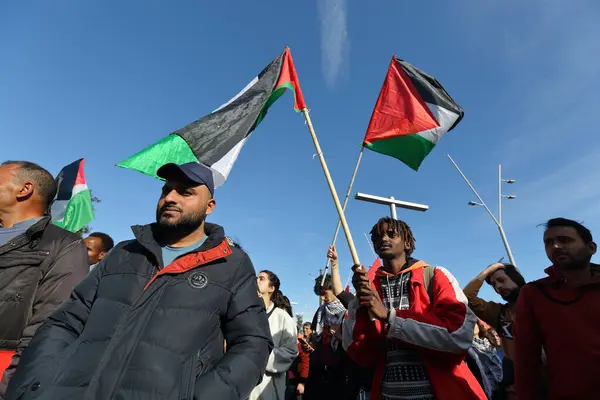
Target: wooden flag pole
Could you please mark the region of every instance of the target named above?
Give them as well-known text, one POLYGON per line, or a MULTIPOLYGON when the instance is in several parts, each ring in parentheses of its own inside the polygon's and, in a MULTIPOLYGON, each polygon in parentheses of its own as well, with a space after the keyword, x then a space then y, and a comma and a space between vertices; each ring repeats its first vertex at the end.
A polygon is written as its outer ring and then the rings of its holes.
POLYGON ((317 137, 307 108, 303 108, 302 113, 303 113, 309 130, 318 156, 336 208, 342 228, 345 234, 354 265, 361 265, 351 233, 344 214, 344 209, 343 209, 338 196, 327 165, 325 160, 317 137))
MULTIPOLYGON (((345 212, 346 207, 351 194, 352 189, 362 157, 364 150, 364 146, 361 145, 361 149, 359 153, 353 173, 346 194, 342 207, 342 211, 345 212)), ((338 219, 331 246, 335 246, 339 232, 342 220, 338 219)), ((329 265, 331 261, 329 258, 327 258, 325 267, 321 282, 321 286, 323 286, 329 265)))

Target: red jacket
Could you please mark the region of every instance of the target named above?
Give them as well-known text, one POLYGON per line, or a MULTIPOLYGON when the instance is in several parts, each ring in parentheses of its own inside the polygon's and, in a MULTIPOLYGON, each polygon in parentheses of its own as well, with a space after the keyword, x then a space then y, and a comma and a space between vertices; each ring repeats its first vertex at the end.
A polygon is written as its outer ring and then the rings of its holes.
MULTIPOLYGON (((407 310, 396 310, 390 319, 391 325, 377 320, 371 321, 367 309, 358 306, 357 298, 350 305, 348 319, 344 322, 343 343, 349 355, 362 366, 376 368, 371 391, 371 399, 380 399, 380 387, 385 367, 386 357, 385 344, 386 340, 399 340, 420 350, 436 400, 486 400, 486 395, 464 361, 467 351, 472 345, 476 316, 467 308, 467 300, 454 277, 443 267, 435 267, 434 276, 430 283, 433 287, 433 302, 430 301, 427 289, 424 285, 423 267, 428 264, 420 261, 400 273, 412 272, 409 297, 411 307, 407 310)), ((373 283, 376 290, 382 296, 380 280, 376 278, 373 283)), ((375 275, 382 276, 389 274, 380 267, 375 275)))
POLYGON ((296 359, 290 368, 288 375, 289 379, 293 380, 297 383, 303 383, 307 380, 309 372, 309 353, 304 352, 302 345, 298 339, 298 355, 296 359))
POLYGON ((563 399, 584 400, 600 398, 600 317, 600 266, 594 264, 592 269, 598 271, 598 278, 588 284, 577 287, 567 285, 552 266, 546 270, 548 277, 538 280, 523 287, 519 295, 515 325, 515 347, 516 351, 515 372, 518 400, 539 400, 542 381, 542 374, 546 369, 548 376, 549 400, 563 399), (542 366, 542 348, 546 351, 547 367, 542 366))

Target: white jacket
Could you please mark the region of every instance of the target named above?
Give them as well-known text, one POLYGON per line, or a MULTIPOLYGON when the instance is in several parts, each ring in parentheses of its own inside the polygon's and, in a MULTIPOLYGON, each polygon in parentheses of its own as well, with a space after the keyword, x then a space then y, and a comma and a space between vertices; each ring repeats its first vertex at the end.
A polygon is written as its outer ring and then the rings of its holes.
POLYGON ((285 400, 286 378, 287 372, 298 355, 297 334, 297 327, 295 322, 284 309, 275 308, 273 303, 267 311, 270 330, 273 340, 274 346, 267 363, 266 372, 261 383, 254 389, 250 395, 249 400, 285 400))

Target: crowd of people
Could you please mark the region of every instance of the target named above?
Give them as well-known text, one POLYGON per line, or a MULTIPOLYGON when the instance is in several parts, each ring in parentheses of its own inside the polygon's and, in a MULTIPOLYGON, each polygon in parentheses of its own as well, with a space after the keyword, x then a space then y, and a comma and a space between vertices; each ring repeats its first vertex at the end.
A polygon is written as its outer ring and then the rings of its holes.
POLYGON ((257 273, 247 252, 225 235, 224 227, 205 221, 216 207, 212 171, 198 163, 163 165, 157 175, 166 181, 158 198, 155 223, 132 227, 134 239, 115 244, 108 234, 96 232, 83 239, 52 224, 48 211, 57 189, 53 176, 40 166, 27 161, 7 161, 0 165, 0 400, 119 399, 250 399, 254 400, 331 399, 543 400, 600 398, 600 381, 594 376, 600 369, 600 340, 594 329, 600 324, 600 267, 590 261, 597 250, 591 232, 579 222, 562 218, 549 219, 542 238, 551 266, 545 270, 548 277, 528 283, 513 264, 493 263, 462 288, 449 270, 413 257, 416 240, 406 222, 390 218, 379 219, 370 231, 372 243, 383 264, 375 272, 354 265, 351 290, 342 286, 337 250, 330 246, 331 274, 315 279, 314 290, 321 302, 311 322, 298 327, 289 300, 283 293, 277 273, 264 269, 257 273), (489 284, 505 302, 498 303, 478 297, 483 284, 489 284))

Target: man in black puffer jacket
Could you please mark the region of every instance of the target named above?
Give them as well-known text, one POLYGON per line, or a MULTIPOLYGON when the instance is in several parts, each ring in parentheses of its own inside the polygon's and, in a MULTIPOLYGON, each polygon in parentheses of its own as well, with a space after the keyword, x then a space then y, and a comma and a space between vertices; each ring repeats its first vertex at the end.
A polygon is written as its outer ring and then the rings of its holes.
POLYGON ((18 367, 23 350, 28 346, 35 333, 49 315, 57 309, 69 296, 74 287, 85 277, 89 268, 86 249, 81 238, 52 224, 49 218, 45 213, 56 192, 56 184, 51 174, 36 164, 24 161, 8 161, 0 164, 0 378, 0 399, 4 398, 8 383, 18 367))
POLYGON ((214 208, 212 171, 200 164, 189 163, 181 165, 168 164, 159 169, 158 175, 166 180, 157 208, 157 224, 132 227, 136 239, 118 244, 75 289, 69 300, 53 314, 32 340, 8 389, 8 400, 58 400, 66 399, 111 400, 246 399, 263 375, 272 346, 268 322, 263 303, 257 294, 256 275, 250 259, 225 236, 222 227, 203 222, 214 208), (224 339, 228 344, 224 353, 224 339))

